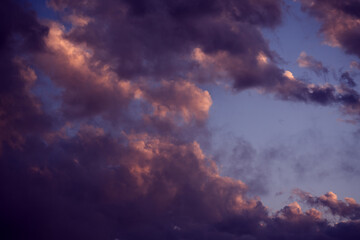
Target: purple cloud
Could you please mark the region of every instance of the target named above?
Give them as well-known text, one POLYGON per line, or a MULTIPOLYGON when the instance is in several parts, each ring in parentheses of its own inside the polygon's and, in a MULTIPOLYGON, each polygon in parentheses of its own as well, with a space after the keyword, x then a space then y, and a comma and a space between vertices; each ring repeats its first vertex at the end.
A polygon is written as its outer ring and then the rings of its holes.
POLYGON ((329 72, 327 68, 323 66, 323 64, 322 63, 311 56, 308 55, 304 52, 302 52, 297 60, 298 65, 303 68, 308 68, 312 71, 319 76, 325 74, 326 74, 329 72))
MULTIPOLYGON (((339 104, 346 113, 358 115, 360 111, 359 96, 355 90, 345 86, 307 84, 277 66, 278 55, 271 51, 259 28, 273 28, 281 23, 281 0, 236 1, 124 1, 76 1, 54 0, 48 3, 72 26, 67 29, 62 23, 51 20, 38 20, 35 14, 18 2, 5 0, 0 11, 1 24, 0 47, 1 74, 0 117, 1 142, 0 161, 1 222, 0 237, 6 239, 261 239, 359 239, 358 204, 349 198, 346 203, 336 199, 332 193, 318 198, 304 194, 306 204, 329 207, 332 214, 347 217, 346 221, 331 225, 316 208, 303 212, 300 205, 294 202, 271 214, 258 197, 248 197, 248 186, 241 181, 220 175, 216 162, 202 150, 194 135, 209 136, 206 124, 212 102, 209 92, 198 87, 203 83, 218 83, 231 86, 237 91, 253 88, 275 95, 282 99, 327 105, 339 104), (45 109, 40 97, 31 92, 41 74, 45 75, 60 91, 60 106, 50 114, 45 109)), ((254 152, 246 142, 240 142, 232 156, 238 158, 251 158, 254 152)))
POLYGON ((318 19, 322 25, 320 32, 325 36, 325 43, 331 46, 340 47, 344 49, 347 53, 356 55, 356 56, 360 57, 360 49, 358 44, 360 37, 359 30, 360 26, 359 21, 360 15, 359 17, 360 3, 356 0, 349 0, 345 1, 327 0, 316 1, 306 0, 299 0, 302 4, 302 9, 318 19))

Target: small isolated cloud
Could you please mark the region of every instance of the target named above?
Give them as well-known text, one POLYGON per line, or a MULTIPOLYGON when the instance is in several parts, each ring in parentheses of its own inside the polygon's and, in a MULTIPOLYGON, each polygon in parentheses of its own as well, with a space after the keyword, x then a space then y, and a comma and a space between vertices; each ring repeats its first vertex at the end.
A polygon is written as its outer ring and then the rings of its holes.
POLYGON ((313 57, 308 55, 304 52, 301 52, 301 53, 298 59, 297 60, 298 65, 303 68, 307 68, 314 72, 316 75, 320 76, 329 72, 327 68, 323 66, 322 62, 321 62, 317 60, 313 57))

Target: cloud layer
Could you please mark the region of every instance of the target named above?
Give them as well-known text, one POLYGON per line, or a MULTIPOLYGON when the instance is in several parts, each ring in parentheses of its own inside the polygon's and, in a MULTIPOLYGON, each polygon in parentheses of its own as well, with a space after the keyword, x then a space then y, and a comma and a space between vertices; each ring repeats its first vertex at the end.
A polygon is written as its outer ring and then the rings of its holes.
POLYGON ((66 29, 64 22, 38 19, 33 11, 15 1, 5 0, 1 9, 0 55, 2 80, 0 84, 0 158, 1 226, 0 237, 6 239, 241 239, 359 239, 359 205, 351 198, 342 203, 332 192, 318 198, 299 191, 298 195, 310 206, 329 208, 332 214, 344 217, 345 221, 332 224, 315 209, 303 212, 299 204, 294 202, 274 213, 269 212, 260 199, 247 196, 248 186, 241 181, 221 176, 214 161, 202 151, 197 138, 209 135, 206 123, 212 102, 209 92, 200 88, 201 84, 206 83, 230 86, 237 91, 254 88, 287 100, 327 105, 338 104, 348 114, 358 115, 360 111, 359 94, 349 86, 317 85, 305 83, 277 66, 278 55, 271 51, 259 28, 273 28, 281 23, 281 1, 271 0, 241 1, 154 1, 96 1, 77 1, 53 0, 48 3, 71 26, 66 29), (60 92, 47 101, 54 109, 50 110, 45 107, 44 93, 34 91, 41 76, 60 92), (12 24, 6 24, 10 15, 12 24))

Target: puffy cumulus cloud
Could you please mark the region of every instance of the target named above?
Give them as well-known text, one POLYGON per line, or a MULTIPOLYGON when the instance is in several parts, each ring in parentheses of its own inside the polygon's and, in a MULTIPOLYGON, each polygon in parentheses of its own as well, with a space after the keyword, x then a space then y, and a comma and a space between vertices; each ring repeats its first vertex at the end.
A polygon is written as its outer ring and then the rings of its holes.
MULTIPOLYGON (((236 78, 237 85, 254 86, 265 79, 257 79, 263 75, 254 75, 249 71, 243 74, 241 70, 245 70, 252 67, 260 53, 270 59, 278 57, 269 48, 258 27, 273 27, 281 23, 281 0, 263 0, 239 2, 231 0, 223 1, 214 0, 210 1, 199 0, 194 2, 153 0, 149 1, 77 1, 56 0, 49 3, 55 9, 60 10, 66 8, 75 13, 83 18, 87 17, 93 19, 87 24, 76 28, 67 36, 73 41, 86 44, 94 50, 97 58, 113 62, 114 71, 122 78, 148 78, 171 79, 193 75, 199 64, 192 57, 194 49, 200 49, 205 54, 213 56, 224 55, 230 65, 231 58, 242 64, 237 71, 235 63, 225 68, 231 69, 231 76, 236 78), (244 80, 245 84, 237 83, 244 80), (253 78, 247 80, 248 76, 253 78)), ((213 81, 214 79, 207 77, 197 79, 197 81, 213 81)))
POLYGON ((23 238, 27 236, 56 239, 84 237, 90 239, 115 238, 140 239, 146 236, 161 239, 184 234, 188 231, 203 231, 202 227, 219 222, 231 215, 240 213, 261 206, 261 202, 245 197, 246 187, 241 181, 219 176, 216 167, 212 161, 205 156, 197 142, 182 143, 172 139, 151 136, 147 134, 126 134, 115 139, 100 128, 84 125, 74 137, 66 138, 59 137, 47 145, 38 137, 28 138, 23 151, 18 151, 10 146, 5 147, 1 157, 1 188, 3 203, 1 221, 10 226, 0 233, 10 239, 23 238), (179 227, 181 231, 174 230, 174 226, 179 227))
MULTIPOLYGON (((161 89, 172 88, 179 92, 181 84, 185 84, 182 91, 190 84, 209 82, 232 87, 237 91, 254 88, 266 93, 272 93, 285 100, 293 100, 325 105, 338 104, 348 113, 358 115, 358 94, 354 91, 350 92, 342 86, 324 85, 308 85, 276 66, 280 58, 269 47, 259 28, 276 27, 281 21, 281 1, 271 0, 246 1, 241 3, 232 0, 222 1, 196 1, 192 4, 181 1, 165 1, 159 0, 145 1, 82 1, 52 0, 49 5, 73 22, 73 28, 61 38, 68 43, 66 48, 73 49, 73 45, 81 49, 81 56, 72 56, 73 65, 82 64, 83 59, 91 64, 90 70, 106 68, 114 77, 114 82, 123 82, 125 78, 132 87, 131 95, 118 94, 113 85, 110 91, 97 92, 102 88, 82 94, 74 94, 65 93, 65 102, 78 113, 99 112, 118 108, 123 103, 123 110, 133 98, 142 94, 150 103, 155 110, 146 120, 154 125, 154 118, 158 123, 171 120, 179 116, 186 122, 191 122, 189 116, 198 121, 206 118, 209 99, 197 105, 185 101, 179 105, 178 100, 170 100, 171 104, 157 101, 166 99, 160 96, 165 91, 155 91, 159 96, 154 95, 151 85, 161 84, 161 89), (100 99, 108 100, 108 104, 97 100, 103 95, 107 96, 100 99), (145 85, 149 86, 137 91, 138 85, 145 85), (196 113, 189 113, 190 108, 196 113), (151 93, 143 93, 149 89, 151 93), (336 89, 342 89, 340 94, 336 89), (98 105, 98 110, 94 109, 98 105)), ((318 74, 328 72, 327 68, 310 56, 302 53, 298 61, 301 66, 309 68, 318 74)), ((354 82, 347 81, 349 86, 354 82)), ((197 93, 194 99, 199 99, 197 93)), ((127 115, 122 111, 120 115, 127 115)))
POLYGON ((209 110, 212 103, 210 93, 199 88, 193 83, 185 80, 162 80, 160 85, 155 82, 151 79, 140 79, 136 81, 133 79, 121 79, 114 69, 113 65, 97 59, 96 56, 97 49, 94 50, 85 43, 79 44, 68 39, 69 33, 65 31, 64 25, 54 22, 48 22, 49 32, 45 39, 46 52, 36 55, 35 59, 38 65, 62 90, 62 109, 66 117, 73 119, 84 119, 99 116, 117 122, 123 120, 129 121, 127 114, 129 104, 135 101, 144 100, 146 104, 150 104, 154 110, 146 117, 154 118, 173 123, 179 122, 179 116, 185 123, 189 123, 194 120, 199 123, 203 123, 207 119, 209 110))
MULTIPOLYGON (((239 91, 251 88, 264 88, 269 89, 282 82, 288 80, 283 77, 283 71, 277 67, 275 63, 273 62, 274 58, 273 54, 267 54, 260 49, 248 55, 243 57, 224 51, 220 51, 216 53, 206 53, 202 48, 195 48, 193 51, 192 58, 196 60, 199 64, 199 68, 190 76, 197 79, 213 79, 218 81, 220 80, 224 81, 226 85, 231 84, 235 90, 239 91)), ((259 36, 255 38, 260 38, 260 34, 259 36)))
POLYGON ((302 4, 302 9, 318 19, 322 24, 321 31, 325 37, 325 43, 329 45, 343 48, 347 53, 354 54, 360 57, 360 49, 358 43, 360 39, 360 18, 359 14, 360 8, 360 3, 356 0, 348 0, 344 1, 330 0, 312 1, 314 0, 299 0, 302 4))
POLYGON ((208 114, 212 103, 211 97, 208 91, 199 88, 191 82, 183 80, 184 81, 162 81, 160 87, 152 88, 143 89, 138 95, 150 102, 154 109, 152 115, 161 119, 174 119, 179 115, 187 123, 194 119, 195 121, 204 122, 208 118, 208 114))
POLYGON ((322 214, 319 210, 312 208, 308 210, 304 213, 299 203, 297 202, 293 202, 284 207, 276 213, 276 217, 290 221, 297 221, 306 218, 312 219, 313 221, 320 220, 321 222, 322 214))
POLYGON ((338 200, 337 196, 334 192, 329 192, 324 195, 317 197, 313 196, 309 193, 297 189, 293 192, 308 204, 315 206, 319 206, 328 208, 332 214, 347 218, 354 220, 359 220, 360 216, 360 205, 352 198, 345 198, 345 201, 338 200))
POLYGON ((326 220, 319 218, 319 211, 312 209, 308 210, 306 213, 302 213, 297 203, 293 203, 283 208, 280 212, 281 213, 280 217, 273 218, 272 221, 267 222, 267 226, 263 231, 267 234, 257 238, 258 239, 328 239, 343 239, 344 237, 348 239, 356 239, 359 235, 358 231, 359 223, 352 221, 340 223, 331 226, 326 220))
POLYGON ((320 61, 317 60, 313 57, 308 55, 304 52, 301 52, 301 53, 298 59, 297 58, 297 62, 299 66, 304 68, 308 68, 318 75, 319 76, 323 74, 327 74, 328 73, 328 69, 325 67, 323 65, 320 61))
POLYGON ((59 23, 53 22, 48 22, 49 32, 45 39, 46 52, 35 55, 36 62, 41 69, 46 74, 54 81, 56 85, 63 89, 62 94, 62 98, 63 110, 66 116, 72 118, 84 118, 99 115, 103 115, 107 118, 113 119, 117 117, 123 108, 125 108, 134 96, 137 88, 131 84, 129 80, 121 79, 111 70, 111 66, 93 58, 93 50, 84 44, 77 44, 70 41, 66 38, 65 27, 59 23))
POLYGON ((301 207, 297 202, 294 202, 286 206, 278 212, 278 216, 281 218, 289 219, 291 220, 295 219, 303 214, 301 207))
MULTIPOLYGON (((84 124, 73 137, 58 136, 50 143, 45 143, 41 138, 34 136, 26 138, 22 152, 6 144, 1 155, 0 186, 2 195, 1 220, 5 227, 0 236, 6 239, 19 239, 29 237, 41 239, 76 239, 80 238, 93 239, 142 239, 146 237, 152 239, 197 239, 201 238, 218 239, 341 239, 345 236, 353 236, 346 239, 356 239, 359 235, 359 224, 355 221, 344 221, 331 226, 316 208, 303 212, 299 204, 295 201, 271 216, 258 198, 252 199, 246 196, 247 186, 240 181, 220 176, 215 164, 202 151, 197 142, 180 142, 175 139, 153 136, 146 133, 130 134, 114 137, 101 128, 84 124)), ((337 204, 338 200, 333 195, 318 198, 328 204, 337 204)), ((347 206, 357 206, 353 199, 347 199, 347 206)))
MULTIPOLYGON (((360 236, 359 231, 359 221, 345 221, 332 225, 325 219, 321 218, 321 213, 315 209, 310 209, 304 213, 298 203, 294 202, 285 207, 272 216, 255 215, 256 219, 249 216, 237 216, 223 222, 216 227, 220 230, 225 231, 232 234, 227 239, 258 239, 262 240, 269 239, 329 239, 341 239, 345 238, 350 239, 356 239, 360 236)), ((216 239, 225 239, 223 238, 213 238, 216 239)), ((255 207, 252 211, 256 211, 255 207)))

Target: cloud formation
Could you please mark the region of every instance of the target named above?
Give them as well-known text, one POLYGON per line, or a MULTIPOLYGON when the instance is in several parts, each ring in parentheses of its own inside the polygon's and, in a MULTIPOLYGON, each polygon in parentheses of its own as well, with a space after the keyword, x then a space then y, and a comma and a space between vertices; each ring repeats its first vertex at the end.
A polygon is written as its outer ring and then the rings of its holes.
POLYGON ((340 217, 349 218, 353 220, 358 220, 360 217, 360 205, 352 198, 345 198, 345 202, 338 199, 336 194, 332 192, 329 192, 319 197, 315 197, 308 193, 298 189, 294 191, 294 195, 295 194, 308 204, 319 207, 319 206, 326 207, 330 210, 332 214, 340 216, 340 217))
MULTIPOLYGON (((317 85, 304 83, 276 66, 277 54, 270 50, 259 29, 263 27, 274 28, 281 22, 281 0, 236 1, 154 1, 96 1, 76 1, 54 0, 49 3, 72 26, 66 29, 63 23, 52 20, 38 20, 35 13, 15 1, 5 0, 0 11, 1 28, 0 45, 1 74, 0 117, 1 142, 0 161, 1 225, 0 238, 7 239, 263 239, 359 239, 358 204, 349 198, 343 203, 330 194, 318 198, 306 195, 310 205, 321 204, 330 207, 332 214, 346 217, 346 221, 332 225, 315 209, 303 212, 299 204, 294 202, 275 213, 270 213, 259 198, 247 196, 248 186, 239 180, 221 176, 214 161, 204 153, 194 135, 207 133, 206 122, 212 102, 209 92, 198 87, 203 83, 216 83, 229 84, 238 91, 250 88, 255 88, 287 100, 315 103, 323 105, 340 104, 349 114, 360 114, 359 94, 347 86, 317 85), (32 91, 37 84, 40 75, 44 75, 61 92, 56 100, 60 102, 59 106, 53 103, 55 110, 48 113, 40 94, 32 91), (10 15, 13 24, 6 24, 10 15)), ((248 157, 242 147, 233 154, 240 158, 248 157)))
POLYGON ((298 59, 297 60, 298 65, 303 68, 308 68, 312 71, 319 76, 325 74, 326 74, 329 72, 327 68, 323 66, 323 64, 322 63, 311 56, 307 55, 305 52, 301 52, 301 53, 298 59))
POLYGON ((360 49, 358 43, 360 39, 360 25, 359 21, 360 17, 359 13, 360 11, 360 3, 356 0, 347 0, 345 1, 329 0, 314 1, 310 0, 299 0, 302 4, 302 9, 318 19, 322 25, 320 32, 325 36, 325 43, 331 46, 343 48, 345 52, 356 55, 356 56, 360 57, 360 49))
POLYGON ((341 74, 340 81, 349 86, 350 87, 355 87, 357 85, 353 78, 351 76, 349 72, 345 72, 341 74))
MULTIPOLYGON (((156 0, 144 2, 140 1, 80 1, 76 3, 65 0, 52 0, 49 5, 64 15, 64 19, 73 23, 72 29, 66 33, 57 26, 50 27, 49 47, 66 54, 57 44, 68 43, 70 48, 77 48, 71 54, 75 61, 81 61, 70 65, 73 67, 85 61, 91 71, 97 69, 115 82, 124 82, 127 89, 106 93, 102 99, 109 101, 101 111, 105 111, 109 107, 107 114, 115 118, 118 104, 126 106, 140 90, 140 86, 152 85, 158 81, 162 87, 168 86, 164 82, 193 82, 189 84, 214 83, 232 87, 236 92, 255 88, 262 92, 274 94, 284 100, 301 101, 324 105, 338 104, 347 113, 357 116, 359 107, 358 93, 343 86, 307 84, 293 76, 289 78, 288 72, 276 66, 279 59, 278 55, 270 49, 259 28, 273 28, 281 24, 282 0, 272 0, 246 1, 241 4, 233 0, 189 3, 174 1, 164 1, 156 0), (122 91, 127 91, 131 90, 125 99, 122 91), (110 105, 117 101, 116 107, 110 105), (110 98, 118 93, 115 99, 110 98)), ((99 110, 93 109, 96 105, 91 96, 100 96, 100 87, 95 91, 73 96, 69 90, 65 92, 66 101, 71 109, 75 106, 81 110, 98 114, 99 110)), ((300 66, 309 68, 317 74, 326 74, 329 70, 312 57, 302 53, 298 60, 300 66)), ((62 74, 70 73, 69 81, 74 85, 72 78, 87 79, 89 76, 75 74, 70 71, 61 71, 62 74)), ((346 79, 351 88, 354 84, 344 75, 342 79, 346 79)), ((159 103, 152 103, 152 107, 159 108, 159 103)), ((184 115, 186 123, 191 121, 184 115)), ((154 111, 159 117, 160 110, 154 111)), ((111 86, 111 91, 119 87, 111 86)), ((67 107, 66 112, 74 111, 67 107)), ((199 116, 194 116, 198 121, 199 116)))
POLYGON ((360 63, 356 62, 357 61, 352 61, 350 65, 351 69, 352 68, 360 69, 360 63))
POLYGON ((2 3, 0 22, 1 33, 0 38, 0 70, 2 77, 0 84, 0 129, 1 133, 0 140, 0 154, 1 152, 1 146, 4 142, 18 148, 24 140, 24 134, 31 133, 42 133, 52 126, 52 119, 41 110, 41 105, 37 98, 29 91, 38 77, 35 72, 27 63, 26 55, 44 51, 44 44, 43 37, 48 33, 48 28, 40 24, 37 20, 34 14, 20 7, 16 2, 8 1, 2 3), (12 24, 7 24, 10 18, 12 19, 12 24))

